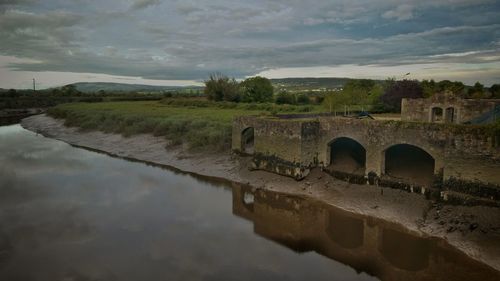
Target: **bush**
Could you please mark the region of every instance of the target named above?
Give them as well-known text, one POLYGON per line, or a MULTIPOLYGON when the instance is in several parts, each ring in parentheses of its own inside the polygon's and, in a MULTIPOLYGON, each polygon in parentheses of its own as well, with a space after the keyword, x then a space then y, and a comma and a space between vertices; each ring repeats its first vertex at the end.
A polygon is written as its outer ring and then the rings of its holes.
POLYGON ((245 80, 240 84, 242 93, 241 100, 243 102, 254 102, 258 103, 267 102, 271 102, 273 97, 273 92, 274 90, 271 82, 269 79, 262 77, 258 76, 256 77, 249 78, 245 80))
POLYGON ((211 74, 209 80, 205 80, 205 88, 204 92, 208 99, 214 101, 225 101, 238 102, 240 99, 240 89, 239 84, 234 78, 230 78, 219 73, 214 73, 216 74, 211 74))
POLYGON ((292 94, 285 91, 281 91, 277 96, 275 102, 277 104, 295 104, 296 102, 295 95, 292 94))
POLYGON ((302 94, 298 95, 297 99, 297 103, 300 104, 309 104, 310 102, 310 101, 309 97, 305 94, 302 94))

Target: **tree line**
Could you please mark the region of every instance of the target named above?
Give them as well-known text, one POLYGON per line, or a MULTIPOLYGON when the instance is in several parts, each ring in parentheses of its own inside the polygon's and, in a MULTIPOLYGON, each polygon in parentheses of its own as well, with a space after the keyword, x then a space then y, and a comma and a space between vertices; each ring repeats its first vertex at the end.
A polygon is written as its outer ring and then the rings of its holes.
POLYGON ((462 82, 445 80, 437 82, 433 80, 425 80, 421 81, 408 79, 398 80, 391 78, 384 81, 378 81, 367 79, 353 79, 346 82, 342 89, 320 94, 312 94, 312 92, 292 93, 283 90, 275 94, 271 80, 260 76, 249 78, 240 82, 219 73, 214 73, 205 82, 204 93, 209 100, 214 101, 242 102, 255 103, 273 102, 277 104, 299 104, 322 103, 327 111, 342 111, 346 109, 353 110, 363 110, 381 112, 399 112, 401 108, 401 99, 406 98, 426 98, 441 92, 450 92, 462 98, 500 98, 500 84, 496 84, 488 88, 478 82, 471 86, 466 86, 462 82))
POLYGON ((392 78, 380 83, 370 80, 352 80, 346 83, 341 91, 336 93, 331 93, 326 96, 324 104, 331 111, 341 109, 346 106, 361 108, 374 111, 385 112, 400 112, 401 108, 401 100, 404 98, 427 98, 439 93, 448 92, 461 98, 470 99, 492 99, 500 98, 500 84, 495 84, 488 88, 478 82, 471 86, 466 86, 462 82, 445 80, 437 82, 433 80, 425 80, 421 81, 408 79, 402 80, 397 80, 392 78))

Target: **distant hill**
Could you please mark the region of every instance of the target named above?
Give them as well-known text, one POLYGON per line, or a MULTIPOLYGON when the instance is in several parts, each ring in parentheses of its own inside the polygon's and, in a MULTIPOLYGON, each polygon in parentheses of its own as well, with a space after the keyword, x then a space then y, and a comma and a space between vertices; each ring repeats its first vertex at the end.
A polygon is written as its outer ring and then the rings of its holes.
POLYGON ((97 92, 101 90, 108 92, 156 92, 182 90, 199 90, 203 87, 195 86, 154 86, 150 85, 130 84, 115 83, 103 82, 78 82, 71 85, 75 85, 77 90, 81 92, 87 93, 92 92, 97 92))
MULTIPOLYGON (((133 84, 127 84, 103 82, 98 82, 94 83, 90 82, 73 83, 79 91, 88 93, 91 92, 97 92, 101 90, 108 92, 150 92, 173 91, 196 90, 200 90, 204 88, 201 86, 157 86, 133 84)), ((345 83, 354 79, 346 78, 284 78, 280 79, 271 79, 271 81, 276 88, 279 88, 294 91, 321 89, 333 89, 342 88, 345 83)))
POLYGON ((325 90, 342 88, 347 82, 356 79, 346 78, 329 77, 327 78, 289 78, 275 79, 271 79, 271 81, 276 88, 285 89, 291 91, 295 91, 314 90, 323 89, 325 90))

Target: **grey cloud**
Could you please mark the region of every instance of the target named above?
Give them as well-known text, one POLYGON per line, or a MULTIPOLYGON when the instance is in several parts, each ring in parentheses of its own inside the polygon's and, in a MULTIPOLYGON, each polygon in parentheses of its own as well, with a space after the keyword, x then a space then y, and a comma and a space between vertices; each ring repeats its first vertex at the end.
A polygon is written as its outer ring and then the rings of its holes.
POLYGON ((410 5, 404 4, 396 7, 395 9, 386 12, 381 16, 387 19, 396 19, 399 21, 412 19, 414 16, 414 7, 410 5))
POLYGON ((38 0, 0 0, 0 5, 20 5, 24 4, 33 3, 37 1, 38 0))
POLYGON ((131 4, 131 9, 136 10, 147 8, 147 7, 160 4, 160 0, 134 0, 132 6, 131 4))
POLYGON ((59 11, 49 12, 45 14, 37 14, 13 10, 9 10, 0 15, 0 35, 3 39, 0 47, 0 51, 4 54, 37 59, 41 59, 48 54, 56 52, 67 51, 71 48, 78 48, 76 42, 81 38, 78 34, 79 29, 77 25, 82 20, 81 16, 69 12, 59 11))
POLYGON ((9 65, 15 70, 84 72, 134 76, 156 79, 203 79, 209 72, 220 71, 236 76, 251 75, 270 68, 312 66, 328 66, 344 64, 379 64, 394 65, 412 62, 416 63, 445 61, 475 63, 498 60, 497 56, 482 54, 486 50, 497 50, 500 40, 498 16, 500 12, 490 11, 484 25, 474 25, 473 20, 461 23, 443 21, 439 18, 428 18, 426 28, 410 23, 421 19, 428 7, 435 9, 449 9, 446 5, 468 6, 460 11, 465 14, 472 6, 492 2, 484 0, 471 1, 463 0, 434 1, 428 0, 411 0, 402 5, 397 0, 362 0, 340 1, 321 0, 314 3, 296 0, 261 0, 257 2, 220 0, 206 1, 173 1, 165 2, 146 0, 128 2, 120 6, 111 0, 86 0, 89 4, 89 10, 81 11, 80 6, 70 3, 62 10, 49 11, 12 9, 0 12, 0 35, 4 39, 0 45, 0 54, 38 60, 37 64, 19 63, 9 65), (367 37, 366 29, 383 24, 393 24, 393 28, 383 32, 375 27, 367 37), (155 9, 149 9, 142 12, 131 12, 129 8, 142 9, 155 4, 155 9), (462 56, 444 56, 448 54, 478 52, 462 56), (363 28, 366 33, 359 35, 355 29, 363 28))
MULTIPOLYGON (((444 28, 425 32, 394 36, 382 39, 369 38, 360 40, 344 39, 327 39, 315 41, 264 47, 225 47, 213 45, 194 44, 186 47, 167 47, 164 53, 173 59, 162 62, 155 60, 146 49, 127 59, 116 55, 112 56, 97 56, 90 53, 82 53, 71 56, 63 55, 52 58, 50 62, 42 64, 19 64, 13 66, 27 70, 41 70, 46 69, 62 71, 67 70, 67 65, 71 65, 73 70, 84 72, 96 71, 100 73, 109 73, 135 76, 139 75, 147 78, 158 79, 199 79, 204 77, 210 72, 218 70, 237 75, 249 75, 270 68, 349 64, 371 64, 394 65, 412 62, 423 63, 444 61, 449 62, 463 61, 464 57, 444 56, 440 57, 435 55, 468 51, 469 47, 465 42, 461 44, 441 45, 443 41, 463 41, 469 32, 488 34, 497 34, 499 25, 480 27, 444 28), (436 45, 442 46, 436 50, 436 45), (200 69, 199 65, 205 66, 200 69)), ((467 62, 481 63, 485 61, 479 56, 467 56, 467 62)), ((491 47, 486 41, 477 48, 491 47)))

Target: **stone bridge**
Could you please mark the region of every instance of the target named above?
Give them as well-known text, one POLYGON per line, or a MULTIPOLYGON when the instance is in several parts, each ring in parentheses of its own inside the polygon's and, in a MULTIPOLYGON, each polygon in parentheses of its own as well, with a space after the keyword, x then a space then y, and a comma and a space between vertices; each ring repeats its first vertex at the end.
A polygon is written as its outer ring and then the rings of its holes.
POLYGON ((453 124, 389 121, 384 121, 326 116, 308 116, 297 118, 293 116, 275 117, 243 116, 235 119, 233 123, 232 142, 232 151, 253 156, 253 168, 265 170, 293 177, 299 180, 307 176, 312 168, 319 167, 336 177, 350 182, 363 184, 367 183, 400 188, 422 193, 437 192, 442 196, 443 187, 449 191, 470 194, 488 199, 500 200, 500 135, 491 127, 453 124))

